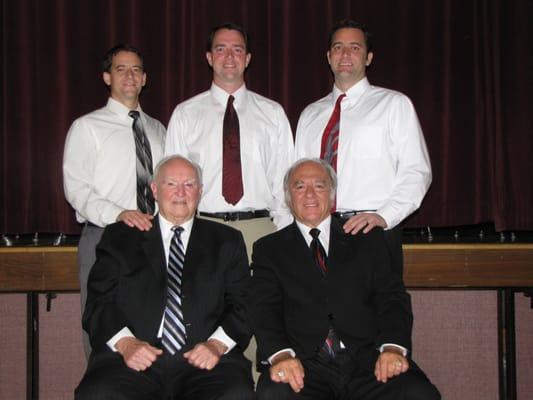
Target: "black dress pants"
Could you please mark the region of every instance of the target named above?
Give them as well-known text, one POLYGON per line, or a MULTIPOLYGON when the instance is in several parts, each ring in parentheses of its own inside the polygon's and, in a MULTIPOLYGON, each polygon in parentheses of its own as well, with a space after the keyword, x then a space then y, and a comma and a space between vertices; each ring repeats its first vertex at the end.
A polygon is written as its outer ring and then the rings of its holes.
POLYGON ((274 382, 270 379, 269 372, 265 371, 260 377, 257 388, 257 394, 258 400, 441 400, 440 394, 436 388, 414 362, 410 360, 410 369, 405 373, 390 379, 385 383, 377 382, 372 370, 359 368, 351 359, 347 353, 341 353, 332 360, 319 355, 307 360, 302 360, 305 373, 304 382, 304 388, 298 393, 293 392, 288 384, 274 382))
POLYGON ((91 356, 87 370, 75 393, 75 400, 199 400, 254 400, 253 381, 251 375, 251 366, 249 361, 240 354, 228 353, 222 357, 216 367, 209 371, 198 369, 190 365, 182 357, 181 352, 173 356, 162 354, 151 367, 144 371, 138 372, 126 366, 120 354, 111 352, 102 352, 91 356))

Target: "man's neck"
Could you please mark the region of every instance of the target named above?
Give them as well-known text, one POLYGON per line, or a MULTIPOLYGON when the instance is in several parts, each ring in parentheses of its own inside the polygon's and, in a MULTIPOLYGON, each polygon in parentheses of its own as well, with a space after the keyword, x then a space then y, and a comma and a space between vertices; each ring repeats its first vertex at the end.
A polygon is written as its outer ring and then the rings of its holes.
POLYGON ((136 99, 119 99, 115 97, 111 96, 114 100, 122 104, 127 108, 130 110, 136 110, 139 104, 138 98, 136 99))
POLYGON ((348 81, 337 79, 335 81, 335 85, 341 92, 345 93, 354 86, 366 77, 364 76, 363 76, 359 79, 354 81, 352 80, 348 81))
POLYGON ((235 93, 238 90, 244 85, 244 80, 236 82, 225 82, 214 79, 213 82, 214 84, 224 90, 226 93, 231 94, 235 93))

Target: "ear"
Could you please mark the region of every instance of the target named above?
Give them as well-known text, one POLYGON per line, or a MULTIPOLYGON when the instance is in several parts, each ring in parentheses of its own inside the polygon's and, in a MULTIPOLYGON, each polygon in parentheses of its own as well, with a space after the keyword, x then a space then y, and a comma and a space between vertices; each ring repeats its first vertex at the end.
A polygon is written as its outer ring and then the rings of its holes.
POLYGON ((328 50, 327 53, 327 60, 329 65, 331 66, 330 56, 330 52, 328 50))
POLYGON ((213 66, 212 53, 210 52, 206 52, 206 58, 209 65, 211 67, 213 66))
POLYGON ((251 56, 251 53, 247 53, 246 56, 245 67, 247 68, 250 62, 252 54, 251 56))
POLYGON ((157 187, 155 183, 156 182, 152 182, 150 185, 151 191, 152 189, 153 196, 156 201, 158 200, 157 191, 157 187))
POLYGON ((146 81, 147 77, 146 73, 143 73, 142 80, 142 86, 143 88, 146 84, 146 81))
POLYGON ((109 86, 111 85, 111 76, 109 72, 103 72, 102 78, 106 85, 109 86))
POLYGON ((366 65, 367 67, 371 65, 373 58, 373 52, 369 52, 367 55, 366 65))

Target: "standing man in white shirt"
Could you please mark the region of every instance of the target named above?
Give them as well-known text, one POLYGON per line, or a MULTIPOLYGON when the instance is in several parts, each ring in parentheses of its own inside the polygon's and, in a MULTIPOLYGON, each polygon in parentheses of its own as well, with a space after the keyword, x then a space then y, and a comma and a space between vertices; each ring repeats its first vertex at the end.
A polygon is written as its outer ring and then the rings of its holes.
POLYGON ((325 97, 309 105, 302 113, 299 119, 296 136, 296 158, 309 157, 319 157, 329 162, 335 169, 338 175, 337 199, 334 214, 344 220, 344 231, 354 234, 360 231, 366 234, 376 226, 383 227, 393 262, 393 271, 401 276, 403 268, 402 249, 402 232, 399 224, 409 215, 418 208, 431 183, 431 166, 423 134, 413 105, 406 96, 398 92, 370 85, 365 73, 373 59, 371 36, 365 26, 350 20, 342 20, 335 25, 330 34, 327 58, 335 80, 332 92, 325 97))
MULTIPOLYGON (((85 307, 88 275, 95 261, 95 248, 100 239, 106 225, 119 221, 143 231, 151 229, 154 210, 154 202, 149 185, 153 168, 162 157, 164 149, 165 130, 163 125, 143 112, 139 103, 139 96, 147 81, 143 57, 139 50, 129 44, 120 44, 110 49, 103 58, 103 80, 109 89, 110 95, 106 106, 74 120, 66 138, 63 162, 63 173, 65 196, 76 212, 77 222, 84 224, 78 248, 78 260, 82 314, 85 307)), ((88 337, 84 334, 84 345, 87 358, 91 352, 88 337)))
POLYGON ((292 217, 284 204, 282 184, 283 175, 293 159, 293 140, 290 125, 281 105, 247 89, 244 80, 244 74, 251 58, 248 46, 248 37, 243 28, 230 22, 214 28, 208 37, 206 57, 213 74, 213 81, 210 89, 178 105, 171 116, 165 150, 166 155, 181 154, 198 163, 203 171, 206 187, 199 206, 200 215, 223 222, 242 231, 250 254, 252 243, 259 238, 290 223, 292 217))

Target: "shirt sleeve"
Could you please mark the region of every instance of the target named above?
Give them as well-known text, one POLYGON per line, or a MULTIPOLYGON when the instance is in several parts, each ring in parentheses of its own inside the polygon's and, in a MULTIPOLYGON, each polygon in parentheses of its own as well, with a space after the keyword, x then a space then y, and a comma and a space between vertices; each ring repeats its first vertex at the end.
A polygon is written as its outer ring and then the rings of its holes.
POLYGON ((178 105, 173 112, 169 122, 166 135, 165 148, 165 156, 170 156, 175 154, 179 154, 183 156, 188 157, 188 152, 189 153, 183 134, 186 130, 185 125, 185 116, 182 109, 178 105))
POLYGON ((225 332, 223 328, 220 325, 215 331, 209 338, 210 339, 215 339, 223 343, 227 348, 226 352, 223 354, 226 354, 232 350, 236 345, 236 342, 231 339, 225 332))
POLYGON ((432 179, 432 174, 430 161, 422 130, 414 107, 409 99, 403 95, 397 97, 393 103, 389 117, 390 135, 396 154, 397 170, 394 185, 387 201, 376 212, 383 217, 387 224, 387 229, 392 229, 419 207, 428 189, 432 179))
POLYGON ((72 125, 67 135, 63 159, 63 180, 66 199, 72 206, 83 220, 88 221, 102 227, 110 223, 115 222, 117 217, 124 209, 111 201, 101 196, 94 188, 94 174, 97 157, 97 143, 92 131, 83 120, 77 119, 72 125))
POLYGON ((135 337, 131 331, 128 327, 124 327, 116 334, 110 339, 106 342, 107 346, 113 351, 116 352, 118 351, 115 346, 117 342, 123 338, 128 337, 135 337))
POLYGON ((402 346, 396 344, 390 343, 384 343, 386 344, 382 344, 379 348, 380 353, 382 353, 383 352, 385 347, 394 347, 400 350, 401 351, 403 356, 406 357, 408 353, 408 350, 402 346))
POLYGON ((278 133, 278 140, 275 146, 276 150, 272 152, 268 169, 268 176, 270 180, 270 184, 273 195, 273 203, 271 207, 271 216, 278 230, 283 228, 292 222, 292 216, 288 208, 285 203, 285 199, 283 185, 283 179, 286 171, 292 164, 294 160, 294 141, 290 124, 281 106, 279 106, 277 111, 278 133))

